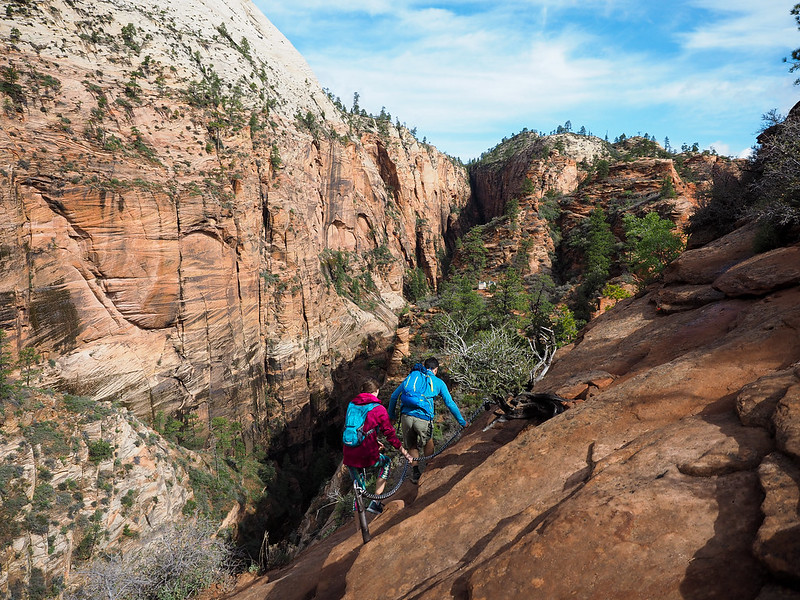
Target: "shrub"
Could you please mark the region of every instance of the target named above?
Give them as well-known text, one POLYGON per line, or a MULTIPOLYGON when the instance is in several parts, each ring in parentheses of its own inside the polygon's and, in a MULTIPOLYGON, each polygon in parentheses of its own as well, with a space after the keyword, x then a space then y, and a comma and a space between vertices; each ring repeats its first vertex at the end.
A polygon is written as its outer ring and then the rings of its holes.
POLYGON ((607 298, 615 299, 619 300, 631 297, 633 295, 622 286, 614 284, 608 283, 602 288, 601 295, 607 298))
POLYGON ((55 490, 49 483, 43 483, 35 487, 32 502, 34 508, 38 510, 44 510, 50 507, 55 497, 55 490))
POLYGON ((101 439, 88 444, 89 460, 92 462, 97 463, 110 458, 113 456, 113 449, 110 443, 101 439))
POLYGON ((747 190, 746 173, 739 175, 728 169, 715 167, 712 172, 712 184, 691 216, 686 230, 690 235, 704 234, 706 238, 715 239, 734 230, 737 221, 745 215, 749 201, 747 190))
POLYGON ((52 421, 33 422, 29 427, 23 428, 23 432, 28 442, 33 446, 40 445, 43 453, 50 455, 60 456, 67 455, 70 450, 63 432, 58 429, 58 424, 52 421))
POLYGON ((503 397, 514 396, 542 378, 549 368, 555 348, 554 338, 545 339, 539 348, 530 340, 521 336, 511 327, 493 327, 478 334, 472 341, 468 341, 463 323, 444 314, 444 319, 439 322, 439 334, 443 341, 444 353, 450 357, 449 371, 455 381, 469 390, 491 397, 503 397))
POLYGON ((761 225, 762 230, 759 251, 793 242, 800 237, 800 116, 791 116, 764 131, 758 139, 760 146, 757 151, 754 163, 758 176, 752 186, 755 198, 753 213, 761 225))
POLYGON ((116 555, 94 561, 78 575, 78 586, 72 594, 66 597, 70 600, 85 600, 101 598, 183 600, 193 597, 198 593, 212 584, 219 581, 232 571, 234 563, 230 546, 216 536, 216 529, 211 522, 202 520, 194 524, 164 527, 146 538, 137 549, 130 550, 123 555, 116 555))
POLYGON ((69 412, 82 414, 86 421, 96 421, 112 413, 112 409, 105 406, 88 397, 77 396, 69 394, 64 394, 63 401, 65 407, 69 412))
POLYGON ((662 219, 657 213, 652 212, 640 218, 628 213, 623 219, 626 235, 626 244, 628 252, 628 263, 632 272, 639 280, 642 285, 647 285, 656 279, 667 265, 681 253, 684 247, 684 243, 680 235, 674 231, 675 227, 674 223, 666 219, 662 219))
POLYGON ((561 305, 556 307, 550 317, 557 345, 561 347, 572 342, 577 337, 578 331, 583 323, 579 323, 572 312, 567 306, 561 305))
POLYGON ((606 179, 609 174, 610 166, 608 160, 602 159, 597 159, 594 164, 596 176, 597 180, 602 181, 606 179))
POLYGON ((661 184, 660 191, 660 198, 670 199, 677 198, 677 192, 675 189, 674 184, 671 177, 664 177, 661 184))
POLYGON ((120 498, 121 505, 128 508, 132 507, 134 502, 135 494, 134 490, 130 489, 125 495, 120 498))
POLYGON ((5 330, 0 329, 0 402, 11 394, 12 387, 8 382, 8 376, 11 372, 12 360, 11 355, 7 350, 8 340, 8 336, 5 330))

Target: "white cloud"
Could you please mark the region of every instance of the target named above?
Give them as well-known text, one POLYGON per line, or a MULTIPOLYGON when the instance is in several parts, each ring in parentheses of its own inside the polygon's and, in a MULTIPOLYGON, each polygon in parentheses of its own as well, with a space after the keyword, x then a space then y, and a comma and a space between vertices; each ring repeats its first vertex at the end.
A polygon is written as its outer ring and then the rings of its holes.
POLYGON ((695 5, 718 12, 722 15, 719 20, 703 24, 694 30, 680 35, 686 48, 690 50, 711 49, 729 49, 741 51, 750 48, 789 48, 797 41, 797 30, 787 4, 778 9, 748 0, 696 0, 695 5))
POLYGON ((743 0, 683 0, 667 5, 629 0, 598 0, 589 4, 576 0, 439 1, 434 8, 418 0, 347 0, 330 4, 329 0, 296 0, 292 3, 257 0, 271 20, 280 16, 288 30, 284 32, 308 60, 321 83, 349 104, 353 93, 358 90, 362 107, 377 113, 382 106, 447 152, 469 158, 496 144, 504 136, 523 127, 549 129, 569 119, 599 130, 611 129, 610 136, 639 129, 670 136, 674 145, 698 140, 704 148, 713 142, 720 153, 747 146, 763 113, 775 106, 785 113, 798 95, 775 50, 800 44, 788 7, 743 0), (690 29, 675 30, 682 23, 690 23, 690 29))
POLYGON ((748 147, 738 153, 737 158, 746 159, 748 159, 752 157, 754 153, 754 151, 752 147, 748 147))

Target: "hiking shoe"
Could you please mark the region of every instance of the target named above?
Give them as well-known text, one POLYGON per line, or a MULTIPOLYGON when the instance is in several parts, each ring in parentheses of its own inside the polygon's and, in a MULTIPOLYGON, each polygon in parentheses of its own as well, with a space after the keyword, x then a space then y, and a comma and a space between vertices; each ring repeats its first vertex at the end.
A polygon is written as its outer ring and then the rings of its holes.
POLYGON ((381 514, 383 511, 383 504, 379 501, 371 501, 366 510, 369 512, 376 514, 381 514))
POLYGON ((421 472, 419 468, 420 467, 414 466, 410 478, 411 483, 416 484, 418 484, 418 482, 421 476, 421 472))

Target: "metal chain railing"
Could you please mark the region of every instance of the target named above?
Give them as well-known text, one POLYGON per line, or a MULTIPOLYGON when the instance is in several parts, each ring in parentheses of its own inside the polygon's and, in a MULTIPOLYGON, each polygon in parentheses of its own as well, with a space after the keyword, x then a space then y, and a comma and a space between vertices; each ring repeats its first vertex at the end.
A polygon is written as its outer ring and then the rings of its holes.
MULTIPOLYGON (((434 458, 443 452, 457 440, 468 426, 472 423, 479 413, 488 409, 492 402, 485 400, 470 416, 465 427, 461 428, 452 435, 440 448, 430 455, 414 458, 413 461, 423 463, 428 461, 434 458)), ((406 478, 408 473, 409 461, 403 457, 402 462, 402 472, 398 481, 393 488, 388 491, 381 494, 373 494, 368 492, 360 486, 355 486, 356 494, 360 494, 364 498, 371 500, 380 501, 384 500, 394 495, 399 489, 406 478)))

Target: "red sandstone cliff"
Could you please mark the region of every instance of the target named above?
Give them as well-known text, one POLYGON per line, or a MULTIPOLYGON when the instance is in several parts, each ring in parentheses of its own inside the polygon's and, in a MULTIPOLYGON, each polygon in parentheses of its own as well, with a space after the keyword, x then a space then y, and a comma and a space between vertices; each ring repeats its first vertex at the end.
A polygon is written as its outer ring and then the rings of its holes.
POLYGON ((339 408, 328 404, 335 369, 358 353, 367 337, 386 345, 395 331, 405 269, 421 267, 433 282, 438 275, 437 256, 470 194, 465 169, 392 123, 341 112, 323 92, 304 60, 249 1, 182 3, 46 0, 12 5, 0 19, 3 105, 0 127, 0 327, 10 332, 15 351, 33 345, 51 361, 44 381, 75 393, 121 401, 139 416, 151 421, 158 412, 238 418, 262 432, 287 427, 286 443, 303 445, 322 415, 339 408))
POLYGON ((800 247, 794 246, 752 256, 753 229, 745 228, 702 248, 684 253, 657 289, 625 301, 590 324, 578 342, 559 351, 550 373, 536 388, 578 399, 572 408, 537 427, 516 420, 487 427, 489 414, 476 419, 460 441, 433 462, 417 487, 405 482, 393 503, 371 523, 372 541, 364 546, 350 521, 331 537, 306 550, 291 566, 243 584, 230 598, 234 600, 311 598, 688 598, 769 599, 797 597, 800 580, 798 524, 800 492, 800 247))

